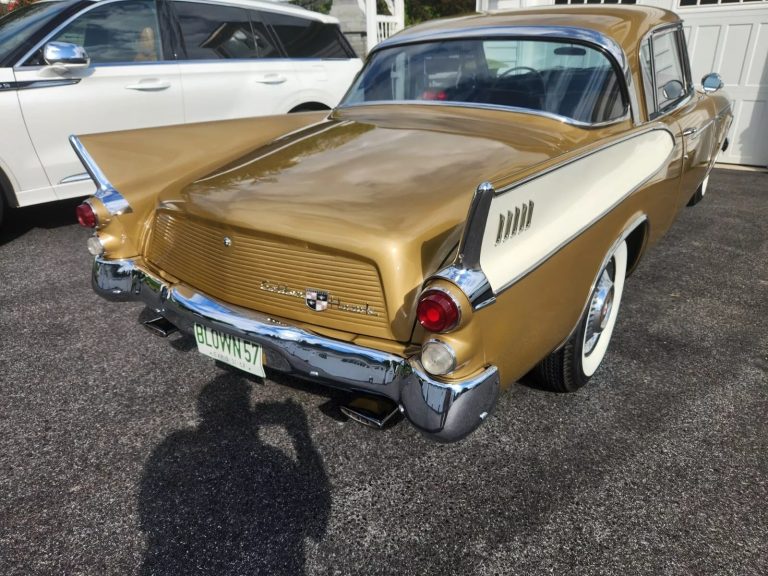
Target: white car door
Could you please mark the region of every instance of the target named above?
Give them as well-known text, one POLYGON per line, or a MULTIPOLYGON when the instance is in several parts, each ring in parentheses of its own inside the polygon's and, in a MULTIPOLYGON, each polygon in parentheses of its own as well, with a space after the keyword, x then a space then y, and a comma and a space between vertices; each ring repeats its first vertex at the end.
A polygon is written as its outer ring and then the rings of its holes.
POLYGON ((281 56, 271 35, 259 21, 251 21, 248 10, 239 7, 178 0, 171 3, 181 31, 182 45, 178 55, 184 94, 184 106, 187 123, 286 113, 290 96, 299 91, 300 86, 290 63, 281 56))
POLYGON ((309 102, 322 103, 329 107, 335 107, 346 92, 355 76, 362 66, 362 61, 356 56, 341 32, 337 24, 293 15, 262 10, 262 17, 273 29, 292 64, 294 72, 300 84, 301 91, 293 95, 292 106, 309 102))
POLYGON ((106 0, 81 13, 47 40, 83 45, 91 59, 90 66, 65 70, 46 65, 42 59, 42 47, 15 70, 16 82, 38 83, 39 88, 19 90, 18 95, 29 134, 51 184, 60 199, 93 193, 93 186, 67 140, 70 135, 114 131, 180 123, 184 122, 182 90, 177 62, 164 62, 157 8, 154 0, 106 0))

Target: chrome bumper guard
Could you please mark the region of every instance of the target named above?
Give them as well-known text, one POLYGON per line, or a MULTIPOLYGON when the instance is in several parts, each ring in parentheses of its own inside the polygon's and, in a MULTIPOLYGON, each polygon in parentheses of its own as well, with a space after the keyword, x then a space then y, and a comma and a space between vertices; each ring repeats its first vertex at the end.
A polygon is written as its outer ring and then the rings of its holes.
POLYGON ((424 371, 417 356, 408 359, 351 343, 332 339, 275 320, 266 315, 218 301, 182 284, 170 284, 147 271, 135 260, 108 260, 97 257, 94 262, 92 280, 94 290, 101 296, 112 301, 141 301, 185 332, 192 334, 195 323, 257 343, 266 351, 265 365, 271 369, 350 391, 384 396, 397 403, 415 426, 435 439, 447 442, 459 440, 475 429, 487 416, 495 404, 499 388, 499 375, 494 365, 466 381, 446 383, 435 380, 424 371))

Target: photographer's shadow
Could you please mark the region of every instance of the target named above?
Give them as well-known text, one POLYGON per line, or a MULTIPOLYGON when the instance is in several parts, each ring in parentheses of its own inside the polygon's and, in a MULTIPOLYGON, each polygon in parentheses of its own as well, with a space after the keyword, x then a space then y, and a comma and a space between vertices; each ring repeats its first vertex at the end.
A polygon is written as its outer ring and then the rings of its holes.
POLYGON ((256 405, 252 410, 249 403, 251 384, 241 377, 226 373, 204 387, 198 398, 200 425, 194 429, 174 432, 155 449, 145 467, 139 498, 141 527, 148 540, 142 570, 143 575, 251 574, 300 575, 305 573, 304 538, 309 537, 319 542, 325 534, 331 503, 330 490, 322 462, 311 441, 304 411, 293 402, 256 405), (259 436, 259 426, 278 425, 286 430, 293 444, 296 458, 262 441, 259 436))

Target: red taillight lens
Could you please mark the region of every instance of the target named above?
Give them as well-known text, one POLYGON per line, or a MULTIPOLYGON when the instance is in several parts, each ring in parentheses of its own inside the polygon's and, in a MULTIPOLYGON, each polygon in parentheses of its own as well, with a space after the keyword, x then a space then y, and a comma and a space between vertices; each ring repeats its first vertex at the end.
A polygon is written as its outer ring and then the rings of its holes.
POLYGON ((459 308, 456 302, 451 296, 444 292, 439 290, 428 290, 421 295, 417 308, 417 313, 420 324, 427 330, 431 332, 444 332, 455 328, 458 323, 460 316, 459 308))
POLYGON ((87 228, 96 228, 98 221, 96 214, 90 204, 83 202, 76 209, 76 213, 77 219, 80 225, 87 228))

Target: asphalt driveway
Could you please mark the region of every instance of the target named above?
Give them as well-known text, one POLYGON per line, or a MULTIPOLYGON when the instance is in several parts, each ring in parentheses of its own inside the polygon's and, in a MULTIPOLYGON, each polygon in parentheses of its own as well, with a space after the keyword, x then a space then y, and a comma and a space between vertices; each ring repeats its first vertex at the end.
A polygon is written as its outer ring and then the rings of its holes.
POLYGON ((648 254, 628 284, 614 337, 606 362, 586 388, 573 395, 550 394, 518 383, 502 397, 494 416, 465 442, 446 446, 430 442, 405 423, 381 433, 341 420, 333 394, 280 376, 264 382, 226 370, 195 351, 189 338, 157 339, 138 325, 141 305, 106 303, 90 291, 87 232, 72 224, 73 202, 11 212, 0 246, 0 574, 271 574, 282 575, 701 574, 768 575, 768 174, 716 170, 703 203, 683 213, 666 238, 648 254))

